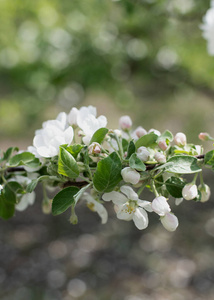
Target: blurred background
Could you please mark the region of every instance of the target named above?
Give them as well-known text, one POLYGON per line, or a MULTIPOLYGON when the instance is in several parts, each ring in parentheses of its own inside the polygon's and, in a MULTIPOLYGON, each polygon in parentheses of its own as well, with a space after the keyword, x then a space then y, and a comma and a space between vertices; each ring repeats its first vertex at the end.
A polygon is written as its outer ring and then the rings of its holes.
MULTIPOLYGON (((209 0, 115 0, 53 1, 0 0, 0 148, 4 150, 10 146, 18 146, 23 149, 32 144, 34 133, 46 119, 54 119, 59 112, 64 111, 68 113, 73 106, 96 105, 99 114, 106 114, 109 128, 117 128, 119 116, 129 114, 136 126, 141 125, 146 129, 155 128, 161 131, 168 129, 175 133, 184 130, 189 142, 200 143, 197 133, 207 131, 214 137, 214 58, 207 55, 206 42, 202 37, 201 26, 203 17, 210 5, 209 0)), ((151 216, 149 229, 138 231, 131 222, 118 221, 109 207, 110 218, 106 225, 101 225, 98 217, 82 205, 78 206, 79 225, 69 225, 69 214, 53 217, 42 214, 40 189, 38 187, 36 204, 8 221, 0 221, 0 299, 5 300, 83 300, 214 300, 214 211, 213 198, 206 204, 186 202, 172 209, 180 220, 180 226, 174 234, 164 230, 155 216, 151 216)), ((210 171, 205 174, 205 182, 210 184, 214 196, 214 174, 210 171)), ((212 148, 212 144, 205 144, 206 151, 212 148)), ((152 196, 145 194, 145 200, 152 196)))

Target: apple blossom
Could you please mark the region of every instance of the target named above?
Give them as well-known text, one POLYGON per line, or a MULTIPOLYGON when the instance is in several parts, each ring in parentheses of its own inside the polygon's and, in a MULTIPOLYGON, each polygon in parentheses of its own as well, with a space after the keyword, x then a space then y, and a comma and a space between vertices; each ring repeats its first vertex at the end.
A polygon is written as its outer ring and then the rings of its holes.
POLYGON ((164 151, 167 150, 168 147, 165 140, 160 140, 158 143, 158 147, 159 145, 160 149, 164 151))
POLYGON ((157 213, 158 215, 163 216, 167 213, 171 211, 170 207, 165 197, 161 196, 156 197, 154 200, 153 199, 151 206, 152 204, 152 207, 153 211, 157 213))
POLYGON ((120 117, 119 121, 119 125, 121 129, 125 131, 130 129, 132 126, 132 121, 130 117, 126 115, 121 117, 120 117))
POLYGON ((211 193, 209 186, 205 184, 202 184, 198 186, 198 191, 202 192, 201 193, 201 200, 199 201, 204 202, 205 202, 209 200, 211 193))
POLYGON ((27 193, 23 195, 20 199, 20 201, 17 205, 16 203, 16 210, 21 211, 25 210, 29 205, 33 205, 35 201, 36 195, 34 191, 31 193, 27 193))
POLYGON ((209 139, 209 134, 205 132, 201 132, 198 136, 200 140, 204 141, 208 141, 209 139))
POLYGON ((122 177, 125 182, 133 184, 137 184, 140 180, 140 173, 136 171, 136 170, 129 167, 125 167, 127 168, 124 168, 121 172, 122 177))
POLYGON ((89 154, 93 155, 91 154, 97 154, 101 153, 101 145, 99 143, 93 142, 90 146, 89 144, 88 150, 89 154))
POLYGON ((159 163, 166 163, 166 157, 163 153, 159 152, 156 152, 154 156, 155 160, 159 163))
POLYGON ((61 113, 57 116, 56 120, 52 120, 44 122, 43 124, 43 128, 39 130, 36 131, 36 134, 33 140, 33 147, 29 147, 28 150, 33 153, 37 157, 42 157, 49 158, 58 155, 59 151, 59 146, 65 144, 66 144, 70 145, 73 139, 73 135, 74 135, 72 127, 68 126, 67 121, 67 117, 65 113, 61 113))
POLYGON ((137 150, 137 157, 143 161, 144 162, 149 160, 150 153, 147 149, 146 147, 142 146, 143 147, 139 147, 137 150))
POLYGON ((184 133, 180 132, 179 132, 175 135, 174 140, 176 145, 179 146, 185 146, 186 144, 186 135, 184 133))
POLYGON ((83 200, 87 201, 87 205, 90 210, 96 212, 97 212, 101 219, 103 225, 104 224, 107 222, 108 216, 108 215, 107 211, 104 206, 93 198, 93 196, 88 193, 85 192, 81 198, 83 200))
POLYGON ((133 223, 134 221, 136 227, 141 230, 146 228, 148 225, 148 216, 146 210, 150 212, 152 211, 151 208, 151 204, 149 201, 141 200, 138 197, 138 196, 131 187, 123 185, 120 189, 122 193, 122 194, 118 192, 114 191, 109 193, 105 193, 102 197, 104 201, 112 201, 116 205, 115 208, 116 213, 118 218, 124 220, 128 221, 133 220, 133 223))
POLYGON ((195 184, 191 183, 187 184, 186 184, 182 190, 182 194, 183 198, 187 200, 191 200, 197 197, 198 193, 197 186, 195 184))
POLYGON ((143 136, 147 134, 147 131, 142 127, 140 126, 136 128, 132 134, 132 137, 136 140, 143 136))
POLYGON ((169 212, 164 215, 164 216, 160 218, 160 220, 165 229, 167 229, 169 231, 175 231, 179 224, 177 217, 172 213, 169 212))

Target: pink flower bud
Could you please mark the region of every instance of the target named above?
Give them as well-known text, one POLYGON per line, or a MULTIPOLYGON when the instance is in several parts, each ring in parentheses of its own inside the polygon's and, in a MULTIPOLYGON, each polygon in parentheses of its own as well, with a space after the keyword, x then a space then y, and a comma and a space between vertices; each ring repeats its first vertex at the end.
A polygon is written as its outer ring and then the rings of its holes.
POLYGON ((191 200, 197 197, 198 193, 197 186, 195 184, 189 183, 190 184, 186 184, 182 190, 182 194, 183 198, 187 200, 191 200))
POLYGON ((205 184, 201 185, 199 185, 198 189, 201 193, 201 202, 205 202, 209 200, 211 193, 209 186, 205 184))
POLYGON ((186 135, 184 133, 180 132, 179 132, 175 135, 174 140, 176 145, 179 146, 185 146, 186 144, 186 135))
POLYGON ((140 175, 136 170, 129 167, 124 168, 121 172, 121 176, 122 175, 124 181, 128 183, 135 184, 137 184, 138 183, 140 179, 140 175))
POLYGON ((94 142, 88 147, 88 151, 90 155, 97 154, 99 154, 101 151, 101 145, 98 143, 94 142))
POLYGON ((119 125, 121 129, 125 131, 130 129, 132 126, 132 121, 130 117, 126 115, 127 116, 122 116, 119 120, 119 125))
POLYGON ((166 157, 163 153, 157 152, 156 151, 154 158, 155 156, 155 160, 159 163, 166 163, 166 157))
POLYGON ((165 140, 162 140, 158 142, 158 145, 161 150, 165 151, 168 147, 165 140))
POLYGON ((209 140, 209 134, 204 132, 201 132, 198 136, 200 140, 205 141, 209 140))
POLYGON ((169 231, 175 231, 179 224, 177 217, 172 213, 168 212, 170 213, 166 213, 165 216, 164 216, 160 219, 162 224, 166 230, 167 229, 169 231))
POLYGON ((152 207, 153 211, 157 213, 158 215, 163 216, 167 213, 171 211, 170 207, 165 197, 161 196, 160 196, 158 197, 157 197, 153 200, 151 206, 152 204, 152 207))
POLYGON ((135 133, 138 138, 139 138, 145 135, 146 133, 147 135, 147 131, 142 127, 141 126, 137 127, 137 128, 134 133, 135 133))
POLYGON ((139 147, 137 151, 137 157, 140 159, 145 162, 146 161, 148 161, 150 154, 150 153, 147 149, 146 147, 142 146, 143 147, 139 147))

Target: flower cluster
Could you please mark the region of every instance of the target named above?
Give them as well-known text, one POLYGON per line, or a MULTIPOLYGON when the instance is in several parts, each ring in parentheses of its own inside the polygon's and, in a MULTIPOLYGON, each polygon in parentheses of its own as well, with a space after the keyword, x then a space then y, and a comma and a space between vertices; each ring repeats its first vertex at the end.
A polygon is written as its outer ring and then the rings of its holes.
MULTIPOLYGON (((52 212, 54 216, 60 214, 71 208, 70 222, 75 224, 79 221, 75 211, 76 206, 81 200, 92 211, 98 213, 104 225, 108 219, 108 211, 106 207, 106 202, 112 203, 118 220, 132 221, 139 230, 145 229, 149 223, 149 214, 158 215, 161 223, 168 231, 174 231, 179 224, 178 219, 170 209, 174 204, 179 205, 183 200, 189 200, 205 202, 210 198, 210 188, 203 182, 202 169, 204 165, 214 170, 214 150, 204 154, 202 146, 188 143, 185 133, 179 132, 174 135, 168 130, 162 133, 155 129, 147 130, 140 126, 133 129, 133 122, 129 116, 122 116, 119 120, 119 129, 107 129, 107 120, 105 116, 97 116, 96 108, 92 106, 78 108, 74 108, 67 114, 63 112, 59 114, 55 120, 50 120, 43 123, 42 128, 36 131, 32 146, 28 147, 28 151, 21 151, 12 147, 2 154, 0 161, 1 165, 0 192, 0 217, 7 219, 13 216, 16 210, 22 211, 35 202, 35 189, 38 183, 42 184, 44 194, 42 208, 44 213, 52 212), (56 195, 50 200, 48 195, 50 191, 56 195), (147 189, 153 196, 147 199, 149 193, 143 193, 147 189), (190 181, 186 175, 193 176, 190 181), (200 185, 196 184, 200 179, 200 185)), ((208 133, 199 133, 200 141, 213 140, 208 133)))

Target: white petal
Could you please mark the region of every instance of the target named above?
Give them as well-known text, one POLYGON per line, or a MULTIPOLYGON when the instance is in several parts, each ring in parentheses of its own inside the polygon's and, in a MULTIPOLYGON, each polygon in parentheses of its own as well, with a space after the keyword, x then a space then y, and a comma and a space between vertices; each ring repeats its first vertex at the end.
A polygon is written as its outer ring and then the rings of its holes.
POLYGON ((128 200, 124 195, 118 192, 114 191, 111 192, 103 194, 102 199, 105 201, 110 201, 112 200, 114 204, 118 205, 125 204, 128 200))
POLYGON ((133 200, 138 200, 138 196, 136 192, 129 186, 123 185, 120 189, 122 193, 124 193, 127 197, 128 199, 133 200))
POLYGON ((145 229, 148 225, 148 216, 146 211, 142 208, 137 208, 133 216, 133 220, 136 226, 139 230, 145 229))
POLYGON ((42 135, 36 135, 33 140, 33 144, 36 148, 40 147, 45 146, 45 141, 42 135))
POLYGON ((148 211, 151 212, 153 211, 151 204, 151 202, 143 200, 138 199, 140 200, 138 200, 138 205, 148 211))
POLYGON ((164 227, 169 231, 175 231, 179 224, 177 217, 173 214, 172 213, 168 213, 163 217, 161 218, 161 222, 164 227))
POLYGON ((161 196, 157 197, 152 201, 152 207, 153 211, 157 213, 158 215, 163 216, 167 213, 171 211, 169 204, 167 202, 165 197, 161 196))
POLYGON ((59 113, 56 119, 57 120, 62 124, 63 128, 64 129, 67 123, 67 114, 64 112, 60 112, 62 113, 59 113))
POLYGON ((117 206, 117 218, 120 219, 128 221, 132 220, 133 216, 133 212, 134 214, 133 210, 132 212, 129 212, 129 206, 126 204, 122 204, 124 205, 117 206))
POLYGON ((21 200, 16 206, 16 210, 21 211, 25 210, 28 206, 28 205, 32 205, 34 203, 35 199, 35 192, 30 193, 32 194, 28 193, 22 196, 21 200))
POLYGON ((65 144, 66 144, 70 145, 73 139, 74 133, 73 129, 72 127, 68 127, 64 132, 64 134, 65 144))
POLYGON ((101 218, 102 225, 103 224, 105 224, 107 222, 108 216, 107 210, 105 208, 102 204, 97 202, 96 200, 95 202, 93 202, 95 205, 95 209, 101 218))

